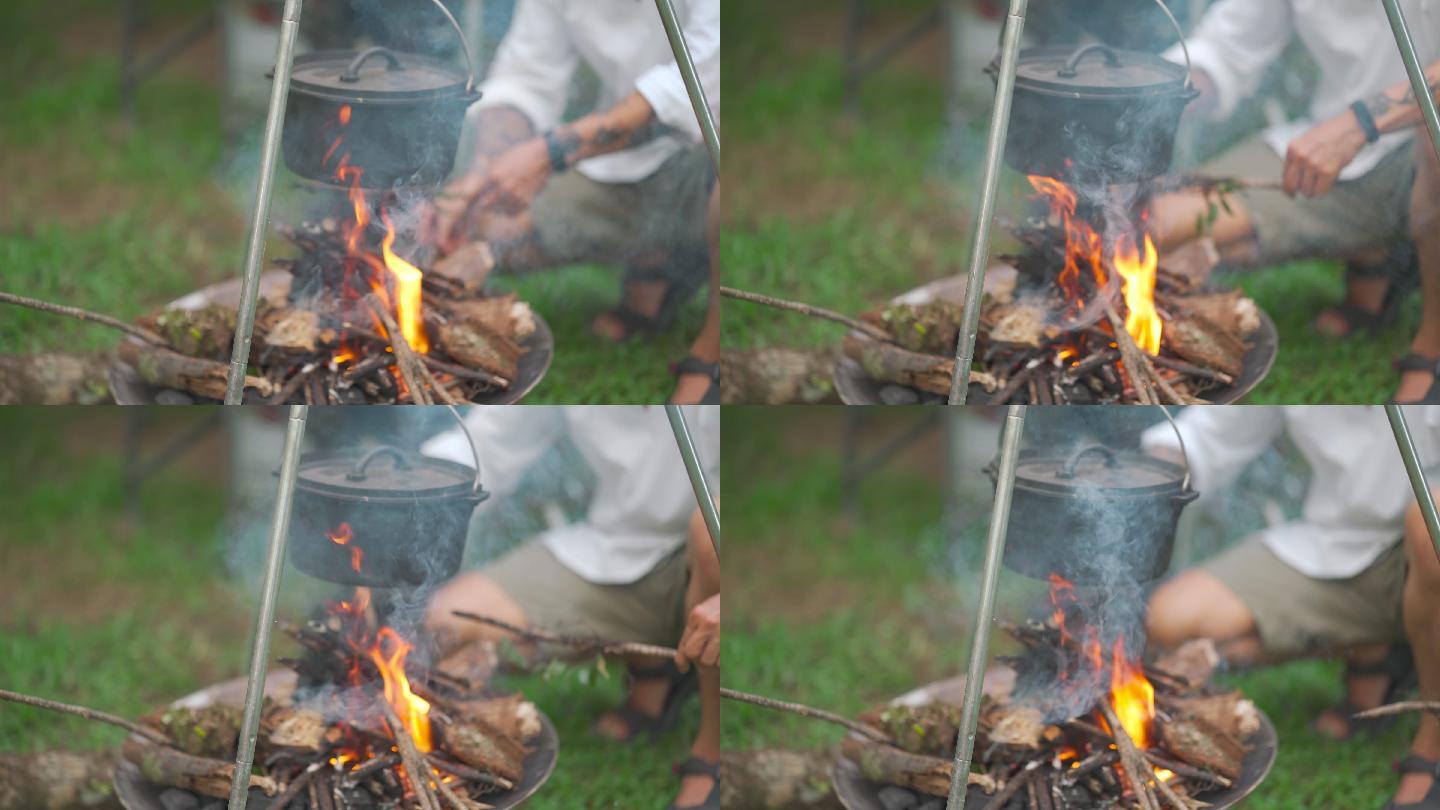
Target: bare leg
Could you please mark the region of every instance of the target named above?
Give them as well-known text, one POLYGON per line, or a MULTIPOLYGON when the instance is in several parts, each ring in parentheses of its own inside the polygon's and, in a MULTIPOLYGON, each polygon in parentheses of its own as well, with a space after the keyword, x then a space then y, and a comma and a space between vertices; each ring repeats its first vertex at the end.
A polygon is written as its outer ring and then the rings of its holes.
POLYGON ((426 612, 425 625, 435 642, 442 669, 460 674, 467 668, 469 650, 479 644, 493 644, 511 636, 507 633, 493 627, 461 619, 452 615, 452 611, 461 610, 494 617, 520 627, 529 627, 529 621, 523 609, 500 585, 478 571, 459 574, 439 589, 432 598, 426 612))
MULTIPOLYGON (((707 240, 710 253, 709 285, 706 316, 701 331, 692 344, 690 355, 702 361, 714 363, 720 361, 720 265, 719 246, 720 224, 720 188, 718 182, 712 192, 707 219, 707 240)), ((680 375, 671 402, 678 404, 698 404, 712 383, 710 376, 697 374, 680 375)))
MULTIPOLYGON (((703 519, 697 509, 692 517, 689 534, 689 551, 691 578, 687 595, 687 610, 720 592, 720 566, 703 519)), ((717 763, 720 758, 720 675, 719 668, 698 667, 701 707, 701 721, 699 730, 690 750, 691 756, 709 763, 717 763)), ((683 778, 675 803, 679 807, 699 806, 715 784, 711 777, 690 775, 683 778)))
MULTIPOLYGON (((1422 284, 1422 319, 1420 327, 1411 345, 1412 352, 1440 361, 1440 227, 1440 166, 1429 139, 1418 136, 1415 140, 1417 174, 1411 197, 1409 212, 1410 235, 1418 254, 1422 284)), ((1399 401, 1416 401, 1423 397, 1435 379, 1433 374, 1421 371, 1403 373, 1395 398, 1399 401)))
POLYGON ((1226 660, 1241 664, 1255 663, 1261 659, 1262 646, 1253 615, 1236 594, 1221 581, 1206 571, 1193 569, 1179 574, 1158 588, 1152 595, 1147 606, 1146 625, 1150 642, 1162 648, 1173 648, 1189 640, 1204 638, 1213 640, 1226 660))
MULTIPOLYGON (((1419 677, 1420 698, 1426 700, 1440 700, 1440 598, 1440 564, 1417 505, 1412 504, 1406 515, 1404 540, 1409 567, 1404 592, 1404 618, 1407 637, 1411 643, 1419 677)), ((1431 760, 1440 760, 1440 721, 1432 714, 1421 714, 1417 731, 1409 752, 1431 760)), ((1427 774, 1403 774, 1394 799, 1399 804, 1418 802, 1431 787, 1433 777, 1427 774)))
MULTIPOLYGON (((1210 202, 1199 191, 1181 191, 1157 195, 1152 203, 1151 222, 1161 253, 1172 250, 1199 237, 1197 222, 1207 218, 1210 202)), ((1241 262, 1255 255, 1254 227, 1247 209, 1238 195, 1229 198, 1230 212, 1220 210, 1208 231, 1224 259, 1241 262)))

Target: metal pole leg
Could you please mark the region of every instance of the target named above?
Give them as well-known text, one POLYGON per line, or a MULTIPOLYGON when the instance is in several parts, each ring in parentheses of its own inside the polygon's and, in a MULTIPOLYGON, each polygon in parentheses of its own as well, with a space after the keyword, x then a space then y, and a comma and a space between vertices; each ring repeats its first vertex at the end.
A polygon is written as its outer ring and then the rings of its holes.
POLYGON ((1424 66, 1420 62, 1408 24, 1397 0, 1382 0, 1414 92, 1436 152, 1440 155, 1440 119, 1432 93, 1424 74, 1424 66))
POLYGON ((1403 461, 1428 531, 1438 557, 1440 557, 1440 522, 1437 518, 1436 504, 1421 461, 1418 456, 1405 416, 1399 405, 1388 403, 1385 407, 1403 461))
POLYGON ((290 406, 278 488, 267 553, 260 608, 255 631, 240 734, 228 805, 229 810, 245 810, 251 773, 253 767, 270 645, 277 593, 283 565, 301 446, 306 424, 308 405, 290 406))
POLYGON ((990 236, 998 178, 1007 135, 1019 47, 1028 0, 1011 0, 1002 38, 1001 56, 982 178, 980 200, 974 223, 964 311, 956 351, 956 361, 952 374, 949 404, 960 405, 965 403, 968 392, 969 372, 973 359, 983 288, 985 266, 988 258, 990 236))
POLYGON ((302 0, 286 0, 263 141, 254 208, 252 212, 241 294, 225 396, 225 405, 241 404, 253 332, 261 265, 263 258, 276 160, 281 138, 302 4, 302 0))
POLYGON ((1028 406, 1013 405, 1008 407, 1001 439, 1000 460, 986 549, 979 606, 973 632, 958 735, 947 806, 948 810, 964 810, 966 794, 977 726, 999 570, 1004 551, 1020 439, 1028 406))
POLYGON ((717 558, 719 557, 720 533, 720 520, 711 490, 702 467, 681 407, 677 405, 667 404, 665 408, 700 509, 708 530, 717 558))
POLYGON ((720 174, 720 143, 717 128, 702 84, 698 76, 695 65, 676 15, 672 0, 655 0, 669 41, 712 160, 714 171, 720 174))

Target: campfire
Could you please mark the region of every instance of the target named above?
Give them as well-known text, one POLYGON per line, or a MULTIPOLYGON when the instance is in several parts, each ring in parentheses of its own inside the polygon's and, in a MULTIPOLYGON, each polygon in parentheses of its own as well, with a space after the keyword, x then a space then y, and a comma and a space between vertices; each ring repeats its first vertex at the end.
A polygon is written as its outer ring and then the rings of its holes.
MULTIPOLYGON (((1199 256, 1196 250, 1171 257, 1169 268, 1161 261, 1143 207, 1090 199, 1058 178, 1030 174, 1028 181, 1049 215, 1014 230, 1023 250, 1007 259, 1010 268, 992 268, 983 299, 972 382, 984 386, 989 403, 1079 404, 1098 403, 1182 404, 1207 402, 1206 395, 1235 383, 1245 370, 1245 360, 1263 318, 1253 302, 1238 291, 1216 291, 1205 286, 1216 258, 1199 256)), ((873 378, 934 396, 947 394, 962 308, 950 300, 896 302, 861 319, 889 342, 852 332, 843 350, 873 378)))
MULTIPOLYGON (((1256 707, 1238 692, 1221 690, 1207 684, 1218 657, 1207 644, 1191 644, 1151 665, 1141 662, 1136 639, 1119 632, 1109 633, 1081 618, 1085 613, 1072 583, 1054 574, 1050 578, 1051 613, 1046 620, 1004 626, 1025 652, 1005 661, 1008 678, 996 689, 988 681, 977 733, 975 767, 969 781, 990 793, 985 808, 1072 808, 1139 807, 1148 810, 1192 810, 1221 792, 1232 791, 1246 776, 1246 756, 1255 745, 1263 721, 1256 707)), ((940 797, 946 794, 960 716, 960 706, 941 701, 884 706, 861 717, 862 721, 890 736, 893 747, 852 735, 844 742, 843 753, 869 779, 899 790, 940 797)))
MULTIPOLYGON (((494 697, 466 681, 415 663, 413 641, 382 618, 382 599, 368 588, 357 587, 349 597, 326 603, 322 616, 302 626, 282 626, 306 650, 302 658, 286 661, 297 673, 297 688, 288 700, 267 700, 261 718, 253 786, 273 797, 270 809, 419 808, 426 810, 477 810, 513 793, 527 776, 527 760, 549 731, 537 708, 518 694, 494 697)), ((205 796, 226 797, 231 766, 223 762, 234 756, 241 720, 238 706, 220 703, 203 708, 172 708, 146 722, 171 744, 164 747, 134 736, 125 744, 124 755, 151 782, 205 796)), ((364 551, 351 543, 354 533, 347 523, 326 534, 332 543, 348 548, 351 567, 358 573, 364 564, 364 551)))
MULTIPOLYGON (((333 217, 278 230, 299 250, 297 255, 273 263, 289 273, 288 295, 264 297, 257 312, 248 388, 273 404, 460 403, 510 389, 538 324, 528 305, 513 295, 488 295, 483 291, 494 262, 487 245, 477 242, 422 268, 397 252, 396 192, 366 187, 364 167, 352 164, 344 143, 351 108, 343 105, 332 125, 336 134, 323 160, 333 171, 333 187, 344 198, 333 217)), ((225 366, 235 328, 235 307, 213 302, 197 307, 168 309, 141 319, 140 325, 164 338, 165 347, 129 340, 119 354, 148 383, 216 399, 223 395, 225 366)))

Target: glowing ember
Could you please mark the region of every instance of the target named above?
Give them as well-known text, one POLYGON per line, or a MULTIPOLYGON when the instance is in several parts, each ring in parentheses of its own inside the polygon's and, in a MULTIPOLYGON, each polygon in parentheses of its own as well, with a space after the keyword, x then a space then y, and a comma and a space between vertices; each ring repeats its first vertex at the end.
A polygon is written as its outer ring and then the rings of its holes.
POLYGON ((1116 271, 1124 281, 1124 295, 1127 307, 1126 328, 1141 349, 1152 355, 1159 354, 1162 332, 1162 324, 1155 307, 1154 298, 1158 260, 1156 249, 1150 236, 1146 234, 1144 238, 1144 253, 1142 258, 1132 237, 1124 237, 1117 243, 1113 262, 1116 271))
POLYGON ((326 535, 335 544, 348 548, 351 560, 351 566, 354 571, 360 572, 364 554, 363 549, 351 544, 354 538, 352 529, 348 523, 341 523, 337 529, 326 535))
POLYGON ((1151 723, 1155 715, 1153 686, 1144 675, 1141 667, 1126 658, 1123 637, 1116 637, 1112 651, 1110 700, 1121 725, 1141 750, 1151 747, 1150 734, 1151 723))

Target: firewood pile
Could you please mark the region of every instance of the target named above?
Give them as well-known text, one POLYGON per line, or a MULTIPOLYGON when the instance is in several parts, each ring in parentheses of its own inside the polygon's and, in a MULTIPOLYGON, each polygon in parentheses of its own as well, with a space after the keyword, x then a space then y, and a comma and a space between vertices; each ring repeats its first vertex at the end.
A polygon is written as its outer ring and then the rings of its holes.
MULTIPOLYGON (((1006 662, 1016 670, 1013 688, 984 695, 970 781, 991 795, 980 806, 988 809, 1057 810, 1122 807, 1149 810, 1191 810, 1205 806, 1207 793, 1230 788, 1241 778, 1243 760, 1261 723, 1257 709, 1237 691, 1226 691, 1207 683, 1218 657, 1207 643, 1193 643, 1149 666, 1139 665, 1122 681, 1113 662, 1088 673, 1103 680, 1102 697, 1079 709, 1057 710, 1087 671, 1085 660, 1096 655, 1054 626, 1031 623, 1005 627, 1025 648, 1025 653, 1006 662), (1143 681, 1153 693, 1153 710, 1137 720, 1135 700, 1145 695, 1134 688, 1143 681)), ((961 709, 957 705, 937 702, 914 706, 889 705, 864 714, 860 720, 890 736, 893 746, 850 735, 842 745, 842 754, 880 788, 879 802, 886 808, 920 808, 947 794, 961 709)))
MULTIPOLYGON (((249 377, 245 378, 247 400, 284 404, 460 403, 512 386, 527 339, 537 330, 530 306, 513 294, 487 295, 483 288, 495 263, 487 246, 477 242, 434 262, 424 273, 391 252, 392 237, 371 224, 361 229, 330 219, 279 230, 299 251, 295 257, 275 260, 292 278, 285 300, 261 299, 257 311, 249 377)), ((144 317, 137 324, 162 341, 127 340, 118 353, 147 383, 207 399, 223 399, 236 315, 235 307, 212 303, 195 309, 170 308, 144 317)))
MULTIPOLYGON (((1206 284, 1217 257, 1200 243, 1158 260, 1153 273, 1153 306, 1162 327, 1158 353, 1144 351, 1126 328, 1130 314, 1119 274, 1111 271, 1102 285, 1095 273, 1076 271, 1065 229, 1054 223, 1030 223, 1016 232, 1023 251, 1005 258, 1010 267, 992 268, 982 304, 971 382, 983 384, 989 403, 1074 404, 1179 404, 1207 402, 1206 394, 1236 382, 1262 320, 1256 304, 1237 290, 1217 291, 1206 284)), ((960 303, 936 300, 922 304, 896 303, 863 314, 860 318, 887 341, 855 330, 847 336, 841 350, 875 380, 886 383, 880 394, 889 405, 941 401, 948 393, 962 311, 960 303)))

